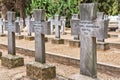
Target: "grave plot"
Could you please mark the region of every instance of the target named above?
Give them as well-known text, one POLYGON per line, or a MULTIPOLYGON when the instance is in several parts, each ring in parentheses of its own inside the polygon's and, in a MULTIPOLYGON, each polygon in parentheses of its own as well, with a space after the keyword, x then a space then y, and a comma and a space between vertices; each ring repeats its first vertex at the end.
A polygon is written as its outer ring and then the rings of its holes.
MULTIPOLYGON (((25 66, 20 67, 11 69, 8 69, 0 65, 0 80, 13 80, 11 79, 16 80, 33 80, 33 79, 26 76, 26 70, 25 66)), ((56 66, 57 78, 52 80, 69 80, 69 79, 71 76, 72 75, 75 73, 79 73, 79 68, 71 66, 65 65, 58 63, 52 61, 52 62, 47 60, 47 61, 45 62, 50 63, 56 66)), ((120 79, 119 75, 113 76, 113 75, 109 73, 110 74, 106 74, 102 72, 98 72, 98 78, 102 80, 103 79, 104 80, 108 80, 108 79, 112 80, 116 80, 114 79, 119 80, 120 79)), ((30 63, 28 62, 34 61, 34 57, 26 56, 23 54, 22 55, 19 53, 17 53, 18 55, 23 57, 25 62, 25 64, 30 63)), ((2 55, 6 55, 7 51, 8 50, 2 49, 0 49, 1 52, 6 53, 2 55)), ((88 80, 90 80, 89 78, 88 80)))
MULTIPOLYGON (((55 44, 51 44, 50 42, 46 42, 48 43, 45 43, 46 48, 46 52, 51 52, 49 53, 63 55, 75 58, 79 58, 80 56, 79 51, 80 53, 79 49, 80 51, 79 47, 72 47, 62 44, 59 45, 55 44)), ((108 50, 105 51, 97 50, 98 62, 99 62, 103 61, 102 62, 111 64, 116 65, 120 65, 119 60, 120 55, 119 54, 120 50, 119 49, 119 43, 118 46, 118 47, 115 45, 108 50), (109 58, 110 57, 112 58, 109 58)), ((35 44, 34 41, 27 41, 23 39, 24 40, 16 40, 16 47, 18 47, 29 50, 33 50, 32 51, 36 49, 34 48, 35 44)), ((9 45, 7 43, 7 37, 0 37, 0 46, 2 46, 1 44, 5 45, 9 45)), ((113 39, 112 41, 116 41, 116 40, 120 41, 120 39, 115 39, 115 40, 113 39)), ((27 54, 26 52, 23 54, 27 54)), ((116 42, 117 45, 118 42, 116 42)))

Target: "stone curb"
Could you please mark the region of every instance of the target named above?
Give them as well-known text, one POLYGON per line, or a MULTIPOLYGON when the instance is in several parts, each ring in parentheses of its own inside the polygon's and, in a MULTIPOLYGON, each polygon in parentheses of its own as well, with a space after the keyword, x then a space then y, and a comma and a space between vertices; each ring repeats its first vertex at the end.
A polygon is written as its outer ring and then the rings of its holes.
MULTIPOLYGON (((46 59, 51 62, 55 62, 63 64, 70 66, 76 67, 79 68, 80 64, 80 59, 67 56, 58 54, 54 54, 49 52, 46 52, 46 59)), ((107 74, 111 74, 115 76, 120 74, 120 66, 117 66, 113 65, 100 62, 97 62, 97 65, 98 71, 103 72, 107 74)), ((16 47, 16 49, 17 53, 24 54, 22 55, 30 56, 34 57, 34 51, 32 50, 22 48, 18 47, 16 47)), ((0 49, 7 49, 7 45, 4 44, 0 44, 0 49)))

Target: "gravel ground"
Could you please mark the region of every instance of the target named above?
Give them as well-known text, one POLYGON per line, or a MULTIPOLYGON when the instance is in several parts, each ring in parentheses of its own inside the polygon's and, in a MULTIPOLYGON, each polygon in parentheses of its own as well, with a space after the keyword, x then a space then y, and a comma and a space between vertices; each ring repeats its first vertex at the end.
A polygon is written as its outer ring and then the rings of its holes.
MULTIPOLYGON (((74 47, 70 47, 66 45, 62 44, 58 45, 54 44, 52 44, 49 42, 47 42, 46 45, 46 52, 51 52, 53 54, 57 54, 66 55, 71 57, 78 58, 80 57, 80 48, 74 47)), ((110 50, 104 51, 97 51, 97 61, 100 62, 101 62, 114 65, 120 66, 120 49, 112 48, 110 50)), ((16 40, 16 46, 19 47, 28 49, 33 50, 34 50, 34 45, 35 47, 34 42, 35 41, 25 41, 24 39, 22 40, 16 40)), ((7 37, 0 37, 0 44, 6 44, 7 46, 7 37)))
MULTIPOLYGON (((25 66, 12 69, 8 69, 0 65, 0 80, 32 80, 34 79, 30 79, 30 78, 26 76, 26 70, 25 66)), ((55 79, 52 80, 68 80, 68 77, 70 77, 75 74, 78 74, 80 70, 81 69, 70 66, 65 65, 56 63, 50 63, 56 66, 57 75, 60 75, 55 79)), ((118 77, 113 76, 109 74, 109 75, 102 73, 98 72, 98 78, 101 80, 120 80, 120 76, 118 77)), ((33 57, 30 57, 18 54, 20 55, 18 56, 20 56, 24 57, 25 61, 25 65, 26 64, 30 62, 35 60, 34 59, 33 57)), ((0 50, 1 51, 5 54, 2 55, 6 55, 7 53, 7 51, 5 50, 0 50)), ((46 62, 49 63, 49 61, 46 62)), ((1 64, 1 60, 0 62, 1 64)))

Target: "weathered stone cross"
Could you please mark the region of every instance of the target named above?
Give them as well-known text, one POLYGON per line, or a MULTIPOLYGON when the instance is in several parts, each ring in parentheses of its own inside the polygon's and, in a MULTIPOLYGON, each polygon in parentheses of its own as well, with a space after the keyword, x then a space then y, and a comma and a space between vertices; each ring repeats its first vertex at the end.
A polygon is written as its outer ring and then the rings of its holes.
POLYGON ((44 34, 50 34, 50 22, 46 22, 45 19, 45 10, 39 9, 35 9, 34 11, 34 15, 35 21, 33 23, 35 24, 33 24, 35 35, 35 61, 43 63, 45 63, 45 38, 44 34))
POLYGON ((29 15, 26 19, 26 23, 27 33, 28 36, 32 36, 31 31, 32 33, 31 29, 32 31, 32 23, 29 15))
POLYGON ((54 24, 55 26, 55 38, 60 39, 60 30, 61 22, 58 15, 55 15, 55 18, 53 26, 54 24))
POLYGON ((104 18, 104 13, 102 12, 97 12, 97 20, 98 26, 100 26, 102 33, 99 35, 97 36, 100 36, 96 39, 99 40, 97 41, 104 42, 104 39, 108 37, 108 27, 109 19, 108 18, 104 18))
MULTIPOLYGON (((73 14, 72 17, 71 21, 75 21, 75 22, 79 20, 78 14, 73 14)), ((74 35, 74 40, 79 40, 80 35, 74 35)), ((75 26, 76 25, 71 24, 71 26, 75 26)), ((70 28, 72 29, 73 27, 70 28)), ((75 32, 77 29, 76 27, 76 29, 75 32)))
POLYGON ((50 22, 45 21, 45 10, 41 9, 35 9, 34 11, 34 15, 33 13, 34 19, 33 26, 35 34, 35 62, 30 62, 32 63, 27 64, 26 69, 27 73, 26 71, 27 76, 29 76, 37 80, 51 80, 51 79, 56 77, 56 72, 55 68, 56 70, 55 66, 53 66, 49 64, 46 63, 45 56, 45 36, 43 35, 48 34, 50 34, 50 22))
POLYGON ((0 18, 0 35, 4 34, 3 25, 3 20, 4 19, 0 18))
POLYGON ((17 30, 18 28, 19 33, 18 31, 18 35, 21 35, 20 24, 20 17, 17 17, 15 22, 17 22, 19 24, 17 30))
POLYGON ((61 24, 61 32, 63 36, 65 34, 65 30, 66 18, 65 16, 61 16, 60 18, 61 24))
POLYGON ((17 29, 18 31, 17 27, 18 23, 15 22, 15 12, 12 12, 8 11, 7 14, 7 20, 8 20, 5 25, 7 26, 5 26, 7 31, 8 31, 8 54, 15 55, 16 55, 15 42, 15 32, 18 32, 17 29))
MULTIPOLYGON (((99 25, 98 27, 98 23, 96 20, 95 22, 97 15, 97 4, 93 3, 89 3, 85 4, 86 3, 80 5, 80 20, 72 21, 71 19, 71 24, 75 26, 72 26, 72 34, 75 35, 80 35, 81 46, 80 55, 80 72, 81 74, 93 77, 97 77, 97 64, 96 49, 96 38, 102 38, 105 36, 100 36, 98 35, 103 35, 102 33, 103 31, 101 27, 99 25)), ((99 24, 102 23, 104 23, 104 21, 103 19, 100 23, 99 21, 99 24)))
POLYGON ((54 31, 53 22, 53 17, 51 17, 47 20, 51 22, 51 27, 50 25, 51 29, 51 33, 52 35, 54 31))

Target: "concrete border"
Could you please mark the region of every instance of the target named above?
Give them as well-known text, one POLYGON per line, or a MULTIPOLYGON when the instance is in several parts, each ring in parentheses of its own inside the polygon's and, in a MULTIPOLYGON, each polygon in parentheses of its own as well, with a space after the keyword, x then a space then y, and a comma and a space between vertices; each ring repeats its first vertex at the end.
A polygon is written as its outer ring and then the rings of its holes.
MULTIPOLYGON (((76 67, 79 68, 80 63, 80 59, 67 56, 63 55, 55 54, 48 52, 46 52, 46 59, 51 62, 55 62, 63 64, 70 66, 76 67)), ((107 74, 111 74, 115 76, 119 76, 120 72, 120 66, 111 65, 109 64, 98 62, 97 65, 98 71, 103 72, 107 74)), ((34 57, 34 51, 32 50, 22 48, 18 47, 16 47, 16 51, 21 54, 28 56, 30 56, 34 57)), ((7 51, 7 45, 3 44, 0 44, 0 49, 6 49, 7 51)))
MULTIPOLYGON (((65 46, 66 45, 72 47, 80 47, 80 40, 76 40, 66 39, 62 39, 65 46)), ((110 49, 109 44, 110 43, 102 42, 97 42, 97 50, 104 50, 102 51, 109 50, 110 49)), ((48 40, 48 42, 52 42, 52 39, 54 38, 46 37, 48 40)), ((57 40, 54 40, 54 42, 57 42, 57 40)))

